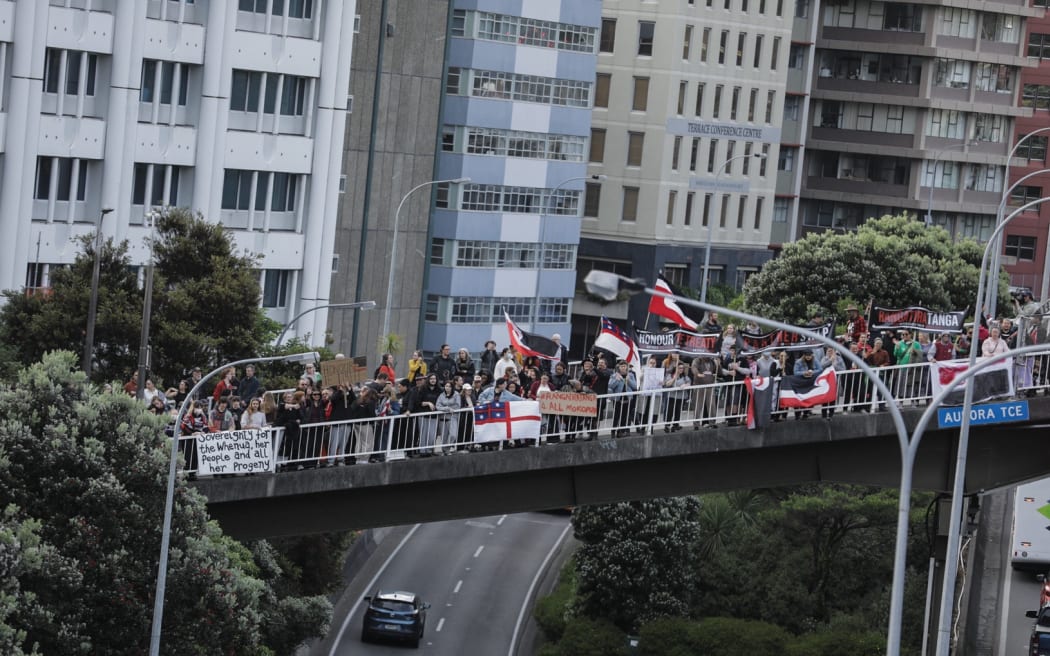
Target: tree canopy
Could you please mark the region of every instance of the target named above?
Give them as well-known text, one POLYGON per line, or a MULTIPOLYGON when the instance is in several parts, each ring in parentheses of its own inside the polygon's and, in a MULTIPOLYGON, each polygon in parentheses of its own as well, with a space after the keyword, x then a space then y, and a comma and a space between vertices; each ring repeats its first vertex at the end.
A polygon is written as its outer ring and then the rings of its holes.
MULTIPOLYGON (((276 325, 265 317, 260 305, 258 257, 237 252, 232 236, 224 229, 183 208, 168 208, 158 216, 154 241, 155 272, 151 322, 152 376, 170 387, 197 365, 207 369, 223 362, 257 355, 276 334, 276 325)), ((58 348, 82 353, 94 257, 93 235, 80 239, 80 249, 72 265, 54 270, 50 293, 29 295, 18 289, 3 292, 6 302, 0 310, 0 341, 6 346, 3 355, 24 366, 37 362, 44 353, 58 348)), ((117 244, 106 240, 100 253, 99 301, 95 335, 94 381, 125 380, 136 367, 142 319, 143 296, 125 242, 117 244)))
MULTIPOLYGON (((921 306, 944 311, 968 309, 973 312, 983 246, 970 238, 954 242, 944 227, 930 227, 904 216, 887 216, 865 222, 854 232, 834 232, 811 233, 803 239, 785 245, 780 254, 749 279, 744 287, 744 304, 751 313, 791 321, 806 320, 816 309, 828 314, 838 314, 846 303, 853 302, 862 307, 872 298, 877 305, 888 307, 921 306)), ((1006 281, 1001 279, 999 299, 1008 298, 1006 281)))
MULTIPOLYGON (((99 394, 89 385, 74 353, 56 352, 21 372, 12 387, 0 389, 0 649, 4 654, 143 654, 148 648, 170 450, 159 420, 146 412, 140 403, 121 394, 99 394)), ((243 545, 223 535, 215 523, 208 520, 203 497, 179 482, 175 494, 162 646, 164 654, 290 654, 305 638, 325 632, 332 607, 324 595, 289 595, 280 557, 266 541, 243 545)))

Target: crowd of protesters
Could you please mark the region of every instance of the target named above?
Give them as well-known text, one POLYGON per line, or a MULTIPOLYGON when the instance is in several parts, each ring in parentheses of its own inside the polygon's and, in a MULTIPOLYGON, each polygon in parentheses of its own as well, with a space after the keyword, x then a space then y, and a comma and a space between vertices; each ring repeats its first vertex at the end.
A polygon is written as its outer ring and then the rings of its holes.
MULTIPOLYGON (((476 357, 463 347, 454 354, 446 343, 432 360, 416 349, 402 368, 391 354, 384 354, 370 379, 355 385, 326 385, 314 364, 307 364, 294 389, 268 395, 252 364, 240 372, 231 366, 211 391, 196 393, 182 419, 181 434, 278 427, 285 429, 276 450, 282 469, 380 462, 390 450, 403 450, 407 457, 427 457, 488 448, 474 443, 472 406, 493 402, 539 399, 546 391, 564 391, 595 396, 596 417, 548 415, 541 418, 541 434, 545 442, 595 440, 600 422, 611 417, 612 437, 624 437, 633 426, 640 434, 646 425, 661 424, 666 433, 682 430, 683 410, 691 408, 694 427, 714 426, 717 421, 736 426, 747 411, 747 390, 742 383, 746 378, 796 376, 813 379, 829 368, 841 373, 859 368, 830 346, 748 352, 746 334, 759 334, 757 325, 721 325, 718 314, 710 311, 698 331, 719 336, 713 351, 689 359, 673 354, 660 358, 651 355, 637 368, 607 352, 596 350, 580 362, 572 364, 558 334, 551 339, 559 345, 559 356, 552 360, 521 356, 512 346, 499 350, 495 341, 488 341, 476 357)), ((857 307, 849 306, 840 342, 873 369, 965 358, 974 347, 985 357, 1017 348, 1018 328, 1010 318, 979 322, 977 337, 971 324, 958 336, 945 332, 935 334, 907 329, 872 334, 857 307)), ((842 376, 837 402, 819 407, 823 417, 830 418, 838 407, 862 413, 885 406, 886 399, 878 399, 871 381, 857 374, 842 376)), ((151 412, 174 415, 201 378, 201 368, 194 368, 186 379, 162 392, 148 379, 142 395, 151 412)), ((929 395, 929 367, 905 367, 884 378, 896 399, 912 400, 929 395)), ((1018 393, 1029 395, 1036 375, 1045 386, 1048 376, 1045 359, 1037 369, 1029 357, 1016 364, 1018 393)), ((1018 300, 1018 317, 1031 317, 1039 312, 1030 294, 1018 300)), ((138 396, 138 374, 134 373, 123 387, 126 394, 138 396)), ((825 317, 816 313, 808 325, 825 326, 825 317)), ((795 419, 808 419, 811 409, 795 410, 795 419)), ((777 422, 787 417, 774 406, 772 419, 777 422)), ((502 447, 525 446, 511 441, 502 447)), ((192 452, 186 467, 193 469, 192 452)))

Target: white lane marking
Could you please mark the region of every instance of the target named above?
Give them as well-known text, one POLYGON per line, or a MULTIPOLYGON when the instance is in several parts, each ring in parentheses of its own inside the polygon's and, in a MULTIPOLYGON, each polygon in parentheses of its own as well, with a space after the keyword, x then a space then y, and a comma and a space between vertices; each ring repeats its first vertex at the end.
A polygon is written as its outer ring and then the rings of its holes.
POLYGON ((329 656, 335 656, 336 651, 349 624, 356 613, 365 595, 369 594, 374 588, 375 584, 388 566, 421 525, 416 523, 412 528, 405 536, 382 565, 364 589, 364 593, 355 603, 347 614, 332 645, 329 656))
POLYGON ((464 523, 468 526, 473 527, 486 528, 490 529, 496 527, 492 523, 481 522, 469 520, 464 523))
POLYGON ((453 592, 453 594, 458 594, 461 588, 463 581, 459 580, 455 586, 453 592))
POLYGON ((484 545, 480 545, 472 557, 476 558, 480 555, 484 548, 484 545))
POLYGON ((540 566, 537 570, 523 600, 514 629, 512 633, 512 638, 508 652, 508 656, 515 656, 515 651, 517 639, 526 613, 529 609, 528 605, 537 585, 541 575, 545 572, 549 562, 568 532, 572 527, 571 521, 565 527, 545 557, 540 566))
POLYGON ((497 526, 503 525, 502 524, 507 517, 507 515, 502 515, 498 521, 497 522, 497 526))
POLYGON ((439 621, 435 630, 437 632, 441 632, 442 629, 445 621, 445 618, 441 617, 439 621))

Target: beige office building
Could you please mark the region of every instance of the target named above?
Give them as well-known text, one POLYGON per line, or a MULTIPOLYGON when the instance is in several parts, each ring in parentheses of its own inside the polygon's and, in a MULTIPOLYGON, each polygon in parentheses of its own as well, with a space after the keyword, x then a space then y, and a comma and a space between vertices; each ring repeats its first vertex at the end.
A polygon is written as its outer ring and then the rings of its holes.
MULTIPOLYGON (((634 0, 607 0, 604 5, 588 173, 608 176, 605 180, 588 184, 577 270, 580 278, 593 268, 608 269, 653 281, 660 270, 672 283, 697 290, 702 284, 706 242, 711 236, 711 283, 738 286, 769 259, 774 198, 792 20, 792 3, 781 0, 683 0, 657 3, 634 0)), ((646 299, 599 310, 578 293, 573 328, 585 340, 597 320, 583 315, 603 313, 644 322, 646 299)))

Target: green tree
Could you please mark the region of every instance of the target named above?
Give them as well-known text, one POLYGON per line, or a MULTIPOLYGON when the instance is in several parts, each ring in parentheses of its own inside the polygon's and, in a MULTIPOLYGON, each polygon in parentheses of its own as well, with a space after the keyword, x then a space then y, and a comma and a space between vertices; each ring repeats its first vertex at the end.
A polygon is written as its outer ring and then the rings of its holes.
MULTIPOLYGON (((0 553, 15 553, 13 577, 3 576, 3 590, 25 601, 12 608, 0 600, 0 644, 4 653, 91 654, 142 654, 148 647, 169 454, 159 421, 129 397, 92 392, 74 354, 57 351, 20 373, 12 388, 0 390, 0 507, 6 508, 0 519, 0 553)), ((175 497, 162 644, 164 654, 290 654, 295 645, 326 630, 332 608, 325 597, 293 597, 276 588, 282 573, 271 546, 259 542, 250 550, 222 534, 216 523, 208 520, 203 498, 179 481, 175 497)))
POLYGON ((578 593, 577 612, 583 616, 609 619, 623 631, 633 631, 642 623, 654 617, 684 615, 689 611, 694 584, 689 565, 699 539, 698 520, 700 505, 695 496, 646 500, 578 508, 573 515, 574 534, 582 544, 576 556, 578 593))
MULTIPOLYGON (((803 239, 786 245, 778 257, 766 264, 759 273, 749 278, 744 288, 744 305, 755 314, 793 321, 807 319, 816 308, 828 313, 836 310, 840 300, 861 297, 866 301, 871 297, 881 306, 902 307, 918 305, 940 310, 973 309, 982 247, 969 238, 953 243, 948 232, 942 227, 929 227, 905 216, 885 217, 866 221, 854 232, 833 232, 811 233, 803 239)), ((1006 280, 1000 277, 1000 298, 1008 297, 1006 280)))
POLYGON ((183 208, 165 210, 158 220, 153 244, 156 265, 152 333, 154 368, 168 382, 184 376, 195 366, 209 367, 258 354, 265 343, 275 336, 273 322, 268 321, 260 306, 260 289, 257 256, 237 253, 231 234, 220 225, 207 222, 200 215, 183 208))
MULTIPOLYGON (((94 235, 79 238, 80 250, 69 267, 56 268, 52 273, 50 293, 29 295, 22 290, 9 290, 2 293, 6 301, 0 311, 0 341, 8 350, 7 357, 23 366, 38 361, 48 350, 65 349, 83 353, 94 260, 94 235)), ((137 364, 142 298, 128 253, 128 242, 116 244, 106 239, 100 252, 100 277, 94 346, 95 380, 125 380, 137 364)), ((5 373, 11 377, 14 367, 9 367, 5 373)))

